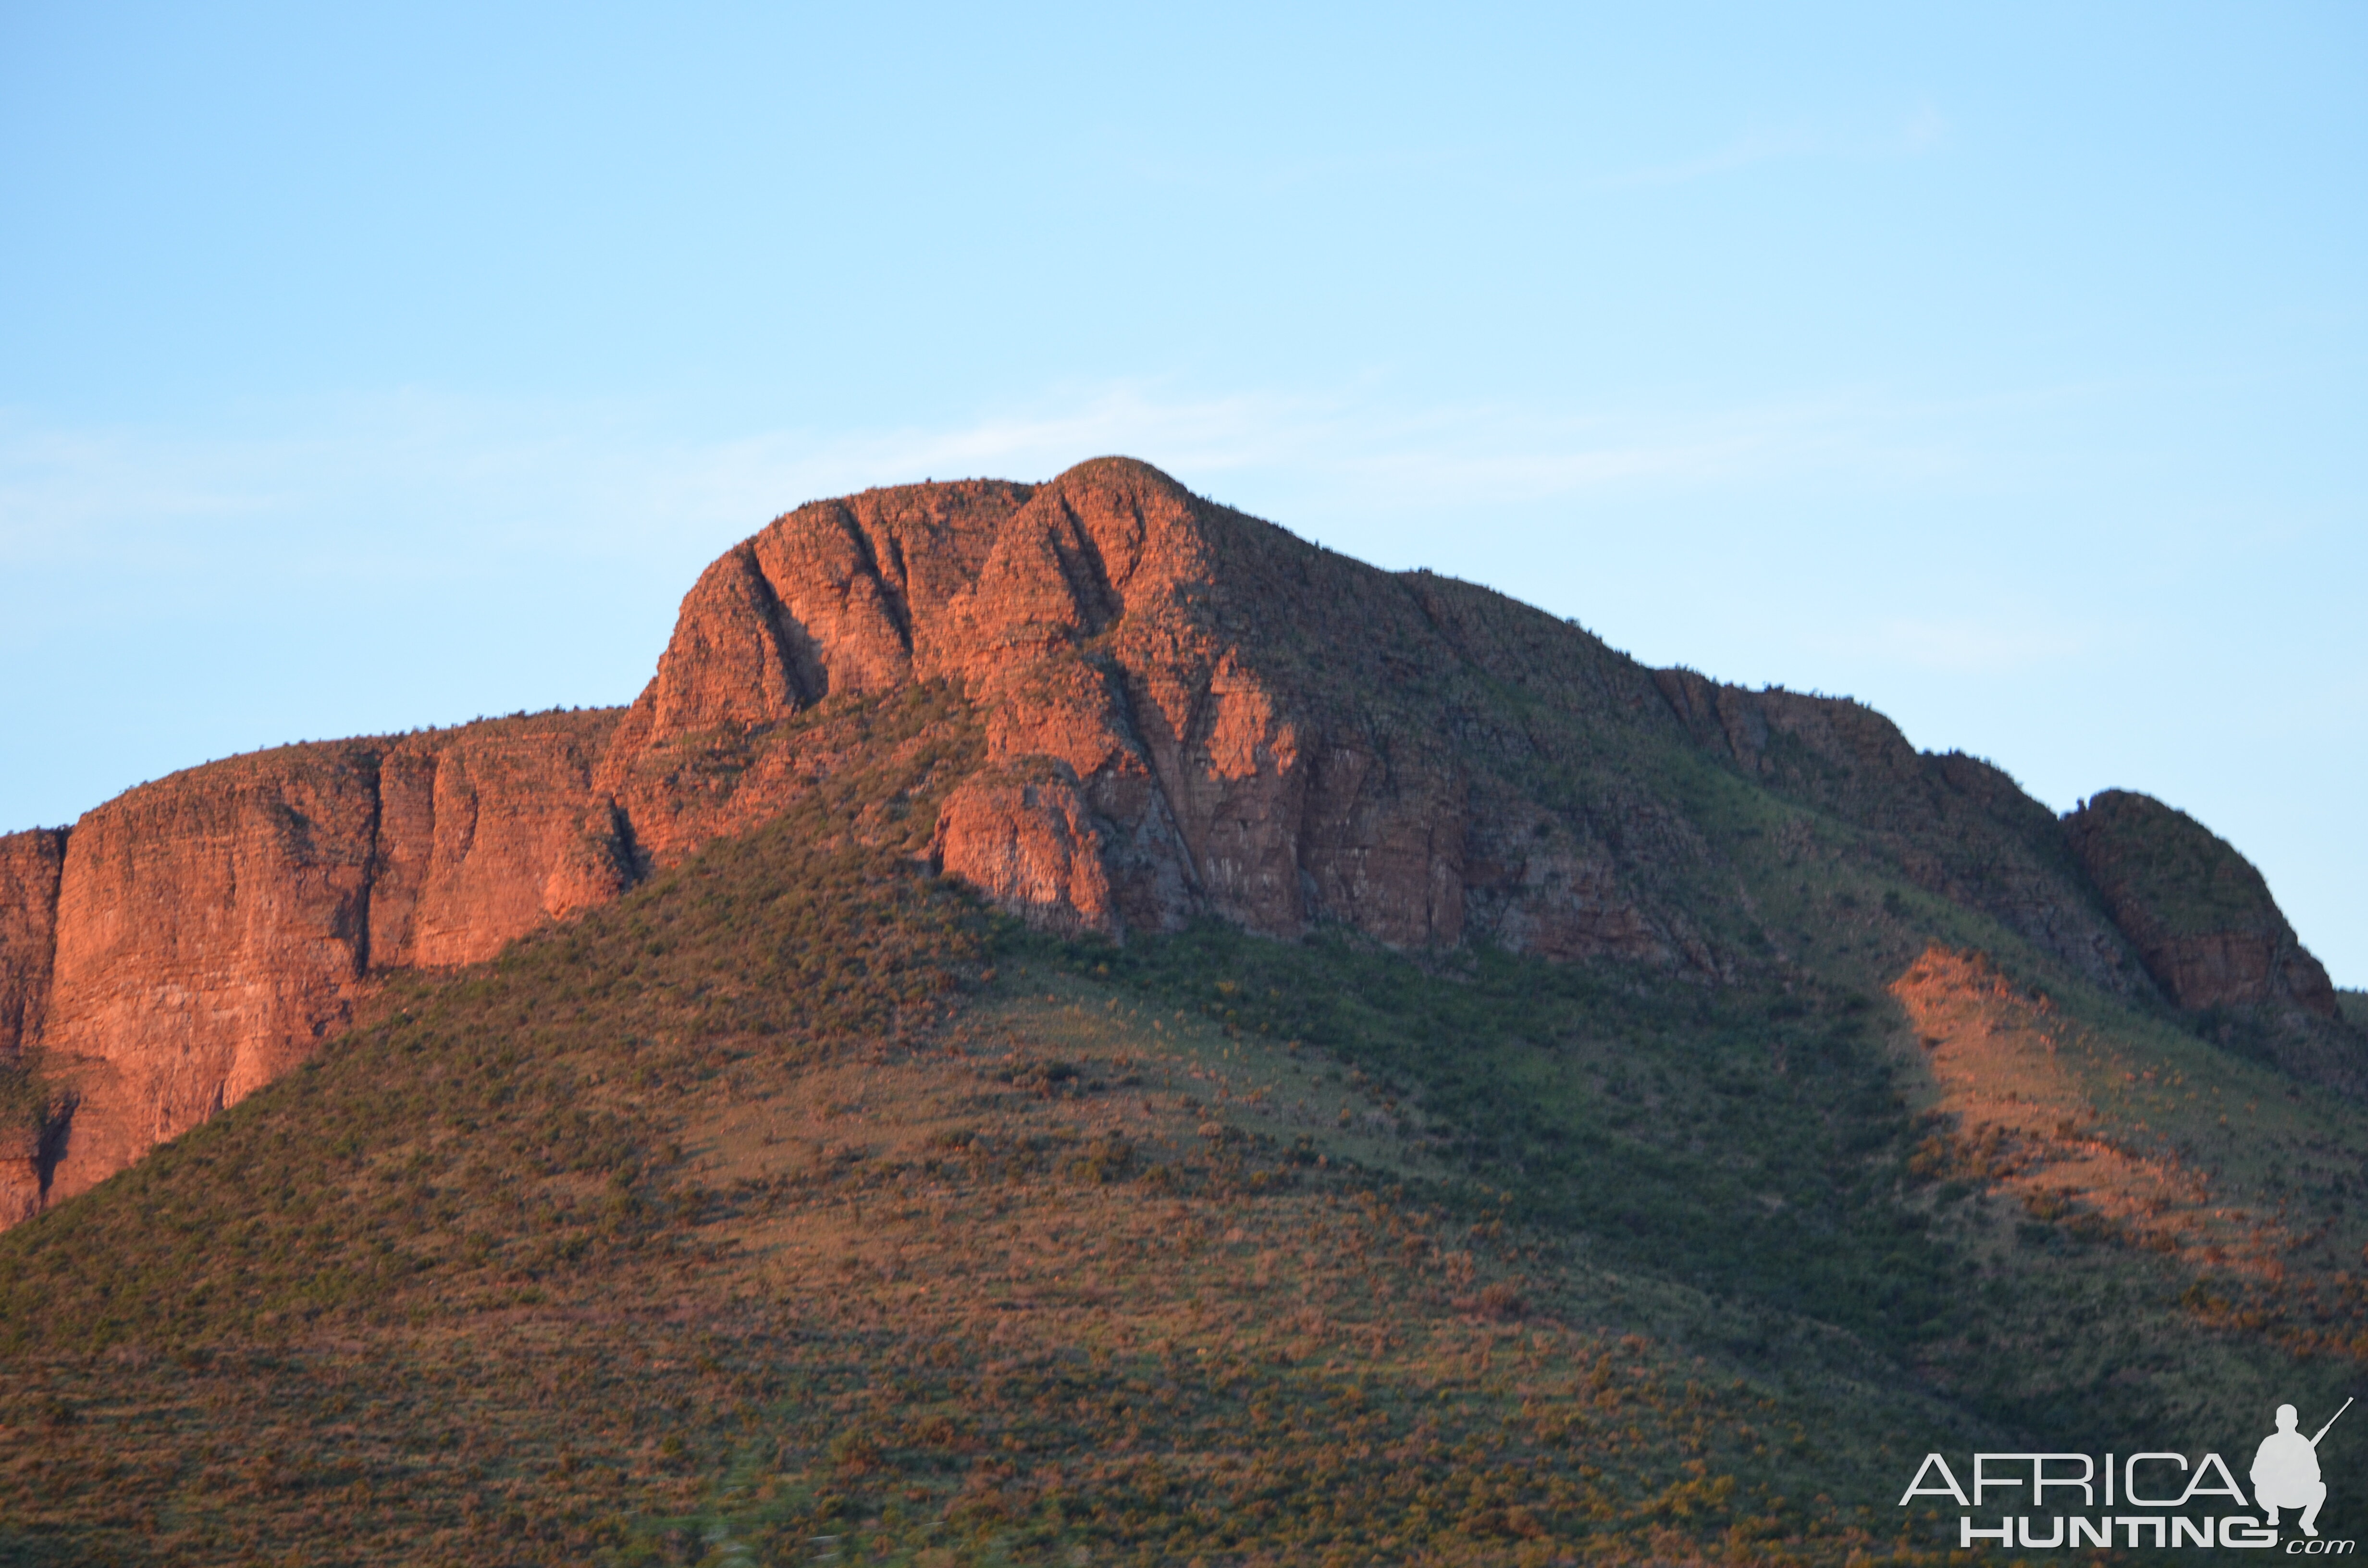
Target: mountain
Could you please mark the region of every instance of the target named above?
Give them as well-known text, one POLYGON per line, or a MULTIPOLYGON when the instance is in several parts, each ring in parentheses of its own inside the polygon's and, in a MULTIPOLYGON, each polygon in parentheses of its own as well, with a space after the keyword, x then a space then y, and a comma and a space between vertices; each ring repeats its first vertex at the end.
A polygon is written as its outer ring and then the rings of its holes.
POLYGON ((702 574, 635 704, 254 754, 142 786, 63 829, 0 838, 0 1032, 15 1147, 0 1254, 14 1547, 25 1555, 674 1556, 814 1547, 892 1558, 1554 1560, 1563 1553, 1816 1561, 1934 1546, 1892 1502, 1925 1447, 2172 1441, 2163 1426, 2247 1429, 2261 1403, 2357 1382, 2368 1040, 2241 856, 2172 808, 2114 790, 2059 819, 1982 761, 1921 753, 1863 706, 1642 667, 1577 627, 1465 583, 1372 569, 1195 495, 1142 463, 1102 459, 1039 486, 981 482, 881 490, 788 513, 702 574))

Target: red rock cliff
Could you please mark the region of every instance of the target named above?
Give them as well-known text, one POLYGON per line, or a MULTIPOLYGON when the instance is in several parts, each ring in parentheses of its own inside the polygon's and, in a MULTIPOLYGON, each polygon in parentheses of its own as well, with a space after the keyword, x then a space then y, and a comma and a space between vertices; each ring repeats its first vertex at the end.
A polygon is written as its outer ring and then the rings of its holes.
POLYGON ((1395 944, 1452 944, 1477 933, 1527 951, 1709 961, 1682 919, 1638 895, 1606 832, 1687 853, 1688 829, 1640 791, 1598 790, 1584 811, 1542 807, 1507 767, 1570 766, 1598 734, 1509 721, 1483 688, 1525 685, 1537 704, 1679 735, 1645 674, 1558 621, 1464 585, 1374 571, 1195 496, 1145 465, 1113 459, 1083 465, 1043 487, 984 482, 886 490, 799 508, 720 558, 691 589, 653 682, 625 714, 554 715, 410 737, 290 747, 193 769, 109 801, 76 824, 47 892, 34 839, 0 939, 0 982, 52 1072, 80 1096, 45 1187, 49 1200, 81 1190, 300 1062, 346 1020, 372 972, 478 960, 540 921, 615 895, 639 874, 774 814, 838 761, 832 726, 801 722, 821 703, 933 682, 959 692, 985 722, 987 764, 952 793, 935 837, 943 868, 1040 924, 1118 937, 1212 915, 1284 937, 1333 919, 1395 944))
POLYGON ((67 835, 57 829, 0 835, 0 1082, 9 1092, 0 1098, 0 1227, 15 1223, 39 1210, 57 1131, 48 1096, 24 1079, 24 1050, 40 1040, 48 1001, 55 944, 55 908, 67 835))
POLYGON ((46 1006, 55 945, 54 915, 67 835, 63 830, 38 830, 0 836, 0 1060, 15 1059, 28 1040, 38 1040, 46 1006))
MULTIPOLYGON (((50 897, 55 937, 35 1035, 48 1076, 72 1088, 76 1103, 43 1181, 46 1201, 73 1195, 289 1069, 348 1018, 359 987, 374 968, 474 961, 544 918, 620 889, 626 856, 586 804, 592 766, 616 716, 596 712, 494 722, 409 737, 287 747, 199 767, 135 790, 83 816, 65 841, 50 897)), ((0 921, 0 955, 38 949, 13 932, 39 927, 39 875, 0 886, 18 890, 0 921)), ((25 970, 12 956, 0 956, 0 977, 25 970)))
MULTIPOLYGON (((1675 925, 1645 912, 1591 823, 1523 803, 1496 765, 1536 758, 1540 743, 1477 699, 1492 655, 1565 710, 1593 705, 1610 674, 1627 710, 1675 733, 1645 676, 1563 623, 1465 585, 1373 570, 1195 496, 1144 464, 1104 459, 1040 487, 979 483, 873 492, 791 512, 717 562, 692 590, 657 676, 620 726, 598 776, 646 852, 661 863, 778 808, 812 759, 753 738, 829 696, 939 680, 958 688, 985 717, 990 764, 949 801, 937 841, 944 867, 1033 919, 1069 930, 1170 929, 1204 913, 1282 937, 1336 919, 1393 944, 1453 944, 1475 927, 1512 945, 1568 956, 1604 952, 1666 959, 1683 944, 1675 925), (1471 721, 1463 737, 1439 722, 1454 706, 1471 721)), ((1681 837, 1680 825, 1640 798, 1622 809, 1681 837)))

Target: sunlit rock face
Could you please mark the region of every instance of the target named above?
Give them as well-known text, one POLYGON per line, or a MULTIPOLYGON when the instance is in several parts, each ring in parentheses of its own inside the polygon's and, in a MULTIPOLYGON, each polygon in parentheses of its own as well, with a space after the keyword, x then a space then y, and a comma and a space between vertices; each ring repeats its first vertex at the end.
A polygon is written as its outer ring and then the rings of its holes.
MULTIPOLYGON (((1116 937, 1212 915, 1281 937, 1333 918, 1398 944, 1455 943, 1467 920, 1467 767, 1421 703, 1390 692, 1426 664, 1457 663, 1422 600, 1434 587, 1359 565, 1197 497, 1147 465, 1106 459, 1038 487, 977 483, 882 491, 800 508, 723 557, 691 593, 657 677, 624 720, 598 776, 654 864, 778 812, 818 762, 797 748, 749 745, 749 735, 836 696, 941 682, 983 715, 992 770, 950 801, 937 842, 942 866, 1040 923, 1116 937), (700 777, 701 761, 744 746, 746 762, 700 777)), ((1658 953, 1665 945, 1641 920, 1599 916, 1625 907, 1612 875, 1560 843, 1489 868, 1507 908, 1539 906, 1507 928, 1565 949, 1658 953)))
POLYGON ((494 722, 423 735, 287 747, 210 765, 141 787, 85 814, 63 838, 55 877, 14 876, 0 890, 12 897, 0 928, 0 984, 40 979, 40 992, 10 1007, 68 1114, 46 1132, 34 1207, 80 1191, 299 1063, 350 1017, 355 1000, 375 970, 477 961, 542 920, 614 893, 626 884, 625 857, 585 821, 591 770, 616 715, 599 712, 494 722))

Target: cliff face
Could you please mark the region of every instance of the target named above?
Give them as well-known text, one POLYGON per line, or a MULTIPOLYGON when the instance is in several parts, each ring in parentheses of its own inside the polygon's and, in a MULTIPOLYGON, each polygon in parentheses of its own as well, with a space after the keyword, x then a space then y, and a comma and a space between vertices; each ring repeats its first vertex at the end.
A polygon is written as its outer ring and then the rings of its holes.
POLYGON ((2266 1059, 2297 1077, 2356 1095, 2368 1093, 2368 1037, 2343 1016, 2336 992, 2321 964, 2302 946, 2256 868, 2197 821, 2142 793, 2108 790, 2064 819, 2068 844, 2165 995, 2178 1006, 2198 1015, 2204 1030, 2229 1047, 2266 1059))
POLYGON ((367 898, 375 806, 373 755, 361 744, 295 748, 219 765, 139 789, 85 815, 73 833, 58 898, 58 953, 44 1043, 57 1070, 78 1085, 82 1098, 51 1187, 67 1197, 288 1068, 341 1017, 366 956, 367 898))
MULTIPOLYGON (((1529 802, 1491 765, 1533 759, 1540 745, 1482 695, 1491 654, 1569 710, 1594 705, 1608 675, 1623 710, 1676 736, 1646 676, 1561 623, 1465 585, 1376 572, 1194 496, 1144 465, 1105 460, 1038 488, 986 483, 917 487, 801 507, 721 559, 692 591, 657 676, 620 726, 599 778, 657 863, 778 809, 813 758, 761 741, 761 731, 830 696, 937 681, 956 688, 985 716, 990 767, 955 794, 939 826, 942 864, 1006 903, 1065 930, 1167 930, 1207 914, 1286 937, 1328 919, 1401 945, 1452 944, 1473 933, 1559 956, 1669 957, 1683 939, 1633 896, 1596 824, 1529 802)), ((1619 808, 1682 838, 1682 825, 1640 796, 1619 808)))
MULTIPOLYGON (((540 921, 623 886, 620 852, 585 822, 590 768, 616 716, 600 713, 495 722, 418 736, 288 747, 203 767, 142 787, 85 815, 66 839, 51 897, 55 949, 37 1035, 47 1077, 72 1089, 73 1115, 53 1135, 45 1199, 75 1194, 298 1063, 348 1018, 359 988, 374 968, 474 961, 540 921)), ((10 919, 27 925, 43 903, 39 879, 20 880, 10 919)))
POLYGON ((16 1058, 26 1041, 39 1039, 47 1002, 55 946, 55 910, 67 835, 63 830, 36 830, 0 836, 0 1060, 16 1058))
MULTIPOLYGON (((775 811, 830 758, 791 734, 795 717, 835 696, 935 681, 960 692, 985 718, 989 765, 953 793, 937 827, 939 864, 1039 926, 1122 937, 1212 915, 1286 938, 1328 921, 1400 947, 1484 940, 1555 959, 1618 958, 1725 973, 1745 923, 1726 917, 1754 853, 1705 801, 1705 760, 1849 833, 1885 872, 1995 922, 2107 994, 2203 1006, 2211 985, 2268 987, 2311 1015, 2332 1017, 2332 992, 2239 858, 2267 917, 2167 937, 2100 858, 2091 817, 2057 818, 1987 762, 1919 752, 1883 716, 1851 701, 1720 686, 1689 671, 1648 671, 1579 630, 1490 591, 1427 574, 1382 573, 1195 496, 1144 464, 1104 459, 1037 487, 978 482, 876 492, 792 511, 715 562, 687 599, 673 644, 600 765, 598 787, 657 864, 775 811)), ((2313 1081, 2351 1088, 2368 1083, 2355 1046, 2278 1055, 2313 1081)))
POLYGON ((2069 845, 2167 995, 2183 1009, 2267 1004, 2290 1006, 2331 1021, 2339 1017, 2335 992, 2323 968, 2301 945, 2258 870, 2230 846, 2188 815, 2141 793, 2108 790, 2066 818, 2069 845))
MULTIPOLYGON (((939 865, 1041 927, 1120 939, 1212 915, 1284 938, 1330 922, 1398 947, 1484 941, 1562 960, 1609 957, 1722 976, 1756 940, 1748 879, 1770 888, 1763 824, 1839 824, 1889 874, 1991 918, 2105 990, 2206 1006, 2214 997, 2273 994, 2323 1013, 2332 996, 2252 875, 2231 919, 2192 930, 2123 830, 2133 812, 2108 796, 2063 824, 1986 763, 1917 752, 1884 717, 1851 702, 1720 686, 1687 671, 1649 671, 1567 623, 1466 583, 1366 567, 1194 495, 1142 463, 1102 459, 1039 486, 980 481, 890 489, 800 507, 721 556, 691 588, 654 678, 629 710, 484 722, 425 735, 291 747, 203 767, 125 794, 63 832, 0 838, 0 1060, 32 1047, 75 1098, 71 1118, 1 1153, 0 1221, 83 1188, 300 1062, 343 1023, 375 972, 478 961, 539 923, 606 900, 713 839, 770 819, 860 750, 851 700, 955 704, 984 725, 986 759, 948 795, 932 840, 939 865)), ((2145 815, 2140 838, 2189 841, 2145 815)))
POLYGON ((54 955, 57 895, 67 835, 62 830, 37 830, 0 836, 0 1228, 15 1223, 39 1210, 50 1168, 55 1136, 53 1109, 43 1085, 31 1080, 24 1058, 26 1048, 40 1041, 48 1002, 54 955))
POLYGON ((1930 892, 1988 915, 2104 990, 2127 997, 2150 994, 2149 976, 2111 912, 2089 892, 2058 820, 1995 767, 1967 756, 1919 753, 1886 717, 1854 701, 1773 690, 1755 692, 1717 685, 1690 671, 1671 670, 1656 676, 1674 710, 1698 741, 1773 791, 1840 819, 1872 834, 1904 876, 1930 892))

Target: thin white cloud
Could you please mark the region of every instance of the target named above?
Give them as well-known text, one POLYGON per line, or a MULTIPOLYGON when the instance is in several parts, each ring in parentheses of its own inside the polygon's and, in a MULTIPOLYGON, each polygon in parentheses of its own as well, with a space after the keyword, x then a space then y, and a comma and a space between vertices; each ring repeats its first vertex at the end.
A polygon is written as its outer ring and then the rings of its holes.
POLYGON ((1654 188, 1691 183, 1769 165, 1818 159, 1866 162, 1889 161, 1922 155, 1946 143, 1951 127, 1936 105, 1927 101, 1918 103, 1896 126, 1871 134, 1843 135, 1802 125, 1754 128, 1702 153, 1609 174, 1590 182, 1592 188, 1604 191, 1654 188))
POLYGON ((708 442, 667 437, 634 409, 491 404, 408 392, 290 415, 304 426, 269 434, 62 430, 0 416, 0 561, 19 568, 104 561, 158 568, 246 537, 269 540, 286 567, 377 571, 518 551, 646 559, 654 540, 698 555, 807 499, 927 477, 1045 478, 1087 457, 1118 452, 1145 458, 1225 498, 1225 479, 1326 494, 1329 509, 1388 513, 1447 504, 1531 503, 1604 493, 1759 485, 1808 474, 1853 482, 1923 482, 1964 469, 1968 458, 1931 432, 1930 412, 1869 394, 1736 409, 1649 415, 1474 405, 1385 415, 1355 386, 1319 394, 1263 392, 1196 398, 1143 383, 1081 388, 944 426, 847 431, 779 429, 708 442))
POLYGON ((708 469, 713 484, 743 494, 815 494, 929 475, 988 473, 1042 478, 1086 456, 1124 451, 1187 474, 1211 475, 1287 469, 1342 499, 1395 507, 1450 501, 1543 501, 1619 486, 1681 487, 1752 483, 1810 471, 1848 472, 1867 479, 1928 475, 1961 467, 1962 454, 1919 431, 1921 411, 1869 395, 1666 416, 1577 414, 1486 405, 1437 408, 1412 415, 1381 415, 1351 392, 1327 396, 1251 394, 1203 400, 1167 398, 1142 385, 1093 389, 1039 412, 994 415, 961 427, 814 438, 791 431, 678 454, 684 463, 708 469))
POLYGON ((1600 190, 1646 188, 1690 183, 1770 163, 1819 155, 1832 151, 1826 139, 1803 128, 1762 130, 1745 133, 1707 153, 1663 164, 1644 166, 1605 176, 1592 183, 1600 190))
POLYGON ((1900 130, 1899 150, 1908 153, 1920 153, 1944 144, 1950 136, 1951 127, 1938 107, 1928 100, 1920 103, 1907 117, 1900 130))

